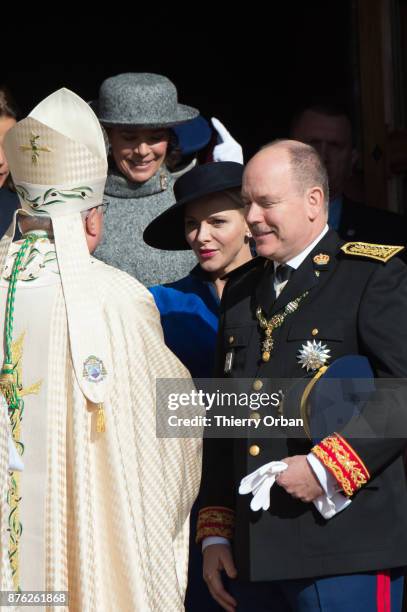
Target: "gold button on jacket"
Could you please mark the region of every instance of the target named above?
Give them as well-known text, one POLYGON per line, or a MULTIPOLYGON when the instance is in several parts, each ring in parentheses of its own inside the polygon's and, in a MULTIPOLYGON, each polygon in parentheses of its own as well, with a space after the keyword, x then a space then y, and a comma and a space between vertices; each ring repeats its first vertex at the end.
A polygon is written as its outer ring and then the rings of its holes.
POLYGON ((250 455, 254 457, 259 455, 260 453, 260 447, 257 445, 252 445, 251 447, 250 445, 249 451, 250 455))

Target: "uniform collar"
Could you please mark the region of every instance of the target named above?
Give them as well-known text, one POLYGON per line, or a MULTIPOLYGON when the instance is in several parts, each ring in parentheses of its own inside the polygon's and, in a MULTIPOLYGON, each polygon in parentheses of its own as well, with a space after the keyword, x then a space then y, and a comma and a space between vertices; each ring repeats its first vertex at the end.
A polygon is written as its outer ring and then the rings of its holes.
MULTIPOLYGON (((285 263, 292 268, 296 270, 302 263, 308 255, 327 233, 330 229, 327 223, 322 231, 311 244, 306 247, 302 252, 291 259, 285 263)), ((274 260, 274 271, 278 267, 279 263, 274 260)))
POLYGON ((190 272, 191 275, 205 282, 212 282, 211 278, 209 273, 202 269, 202 268, 198 263, 190 272))
POLYGON ((308 291, 318 284, 320 273, 330 268, 335 260, 335 256, 341 243, 337 234, 332 230, 324 230, 318 238, 300 254, 304 256, 301 262, 297 262, 298 266, 295 272, 277 299, 275 299, 275 293, 273 285, 273 273, 274 267, 270 264, 266 265, 261 279, 257 286, 256 293, 256 297, 257 305, 260 305, 267 316, 271 316, 282 309, 291 301, 301 296, 304 292, 308 291))

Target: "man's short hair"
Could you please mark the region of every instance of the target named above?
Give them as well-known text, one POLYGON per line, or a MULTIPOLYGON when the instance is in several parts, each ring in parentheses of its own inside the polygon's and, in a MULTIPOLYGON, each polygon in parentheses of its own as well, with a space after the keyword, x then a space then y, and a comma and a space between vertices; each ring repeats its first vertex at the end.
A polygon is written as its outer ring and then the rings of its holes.
MULTIPOLYGON (((50 217, 48 217, 37 215, 21 215, 20 220, 24 218, 25 232, 33 230, 40 230, 48 232, 52 234, 52 221, 50 217)), ((81 215, 84 222, 90 211, 94 208, 99 208, 100 204, 99 206, 93 206, 89 209, 82 211, 81 215)))
POLYGON ((52 232, 52 223, 51 218, 43 216, 37 215, 21 215, 18 219, 19 222, 23 221, 25 229, 24 231, 27 232, 33 230, 40 230, 50 232, 52 232))
POLYGON ((353 117, 347 104, 330 100, 320 99, 322 100, 313 100, 296 108, 290 122, 289 129, 289 134, 292 134, 303 115, 307 112, 311 112, 329 117, 343 117, 348 121, 350 128, 353 145, 354 143, 355 133, 353 117))
POLYGON ((317 186, 321 188, 323 192, 326 207, 328 207, 329 201, 329 187, 327 171, 321 157, 314 147, 308 144, 284 139, 277 139, 263 146, 261 150, 274 146, 280 143, 283 144, 289 155, 292 176, 299 191, 302 195, 308 189, 317 186))

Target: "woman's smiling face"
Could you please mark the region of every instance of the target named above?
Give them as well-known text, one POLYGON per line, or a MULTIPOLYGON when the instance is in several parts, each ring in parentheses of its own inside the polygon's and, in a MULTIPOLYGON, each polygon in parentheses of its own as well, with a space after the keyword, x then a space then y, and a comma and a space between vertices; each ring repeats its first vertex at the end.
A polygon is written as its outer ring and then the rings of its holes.
POLYGON ((113 157, 118 170, 130 181, 140 183, 145 182, 155 175, 164 162, 166 157, 170 137, 170 133, 168 129, 159 129, 123 127, 114 127, 109 129, 109 138, 113 157))

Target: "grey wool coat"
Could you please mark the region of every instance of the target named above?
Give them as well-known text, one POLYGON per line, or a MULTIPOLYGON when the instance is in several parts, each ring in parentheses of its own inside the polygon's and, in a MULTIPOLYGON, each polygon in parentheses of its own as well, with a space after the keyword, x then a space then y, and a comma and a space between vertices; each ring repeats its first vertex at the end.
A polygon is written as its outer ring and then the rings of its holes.
POLYGON ((167 168, 163 168, 145 183, 132 183, 115 170, 111 170, 108 176, 105 189, 105 198, 108 204, 104 220, 104 232, 102 241, 95 251, 94 256, 106 263, 127 272, 146 286, 175 281, 185 276, 196 263, 196 259, 191 251, 164 251, 150 247, 143 240, 143 231, 152 220, 175 202, 173 191, 173 180, 167 168))

